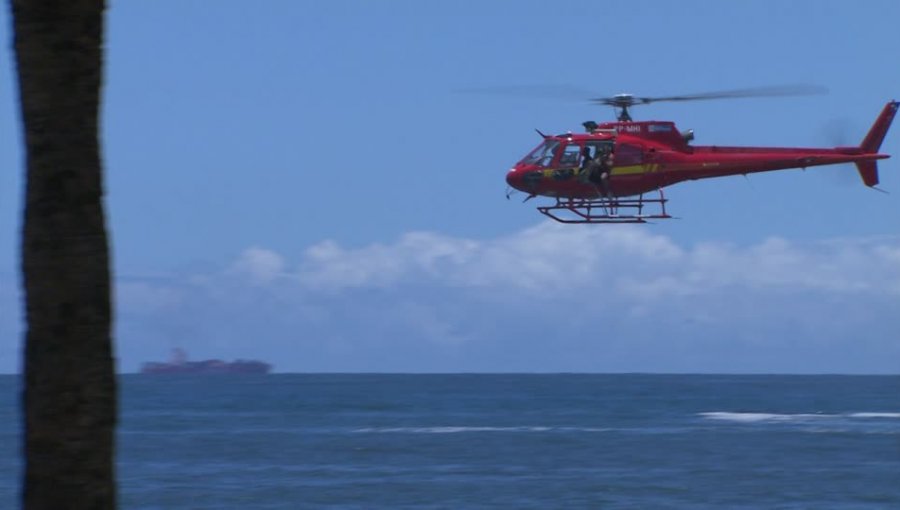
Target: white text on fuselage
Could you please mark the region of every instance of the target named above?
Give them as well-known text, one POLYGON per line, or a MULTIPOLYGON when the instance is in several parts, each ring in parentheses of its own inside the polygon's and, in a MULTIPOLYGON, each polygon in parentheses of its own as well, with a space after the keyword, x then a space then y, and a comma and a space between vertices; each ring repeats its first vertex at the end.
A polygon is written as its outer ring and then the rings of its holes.
POLYGON ((670 132, 674 129, 670 124, 627 124, 625 125, 619 125, 615 127, 618 132, 633 133, 641 133, 645 131, 649 133, 670 132))

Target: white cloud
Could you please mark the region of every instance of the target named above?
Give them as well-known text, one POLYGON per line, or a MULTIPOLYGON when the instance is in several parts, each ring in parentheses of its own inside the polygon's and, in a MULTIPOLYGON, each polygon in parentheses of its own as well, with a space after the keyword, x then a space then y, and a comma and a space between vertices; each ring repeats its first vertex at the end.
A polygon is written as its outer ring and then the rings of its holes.
POLYGON ((440 279, 444 271, 469 263, 476 254, 477 243, 467 240, 459 240, 427 232, 412 232, 402 236, 398 242, 392 245, 375 244, 355 250, 342 249, 335 241, 324 241, 309 248, 306 252, 297 275, 300 281, 306 286, 317 289, 337 289, 359 287, 387 287, 414 276, 440 279))
POLYGON ((682 245, 671 238, 642 227, 586 228, 545 223, 501 238, 485 240, 458 238, 430 232, 410 232, 393 241, 349 248, 329 239, 310 247, 294 259, 257 246, 245 251, 223 272, 119 283, 122 339, 139 336, 146 345, 161 343, 154 336, 164 335, 169 344, 221 357, 256 355, 271 358, 283 370, 653 370, 720 370, 841 371, 850 361, 877 371, 890 370, 888 360, 900 355, 900 321, 894 312, 900 305, 900 237, 831 240, 801 243, 773 237, 748 246, 714 242, 682 245))
POLYGON ((592 288, 636 299, 662 298, 706 294, 733 287, 750 291, 803 290, 846 293, 863 292, 896 294, 900 284, 900 239, 846 240, 800 244, 776 237, 746 247, 717 243, 702 243, 692 247, 680 247, 671 239, 635 227, 581 228, 545 223, 510 236, 488 241, 456 239, 431 233, 408 233, 392 244, 377 244, 356 249, 345 249, 329 240, 307 250, 297 276, 303 285, 313 289, 387 288, 411 283, 534 293, 573 291, 592 288))
POLYGON ((252 247, 245 250, 233 264, 231 270, 234 273, 248 276, 255 284, 265 284, 270 282, 282 275, 284 270, 285 264, 283 258, 278 254, 269 250, 257 247, 252 247))
POLYGON ((424 281, 451 286, 487 288, 493 287, 535 291, 581 287, 596 282, 597 275, 609 278, 617 264, 629 259, 648 263, 667 262, 682 256, 682 250, 665 237, 646 234, 633 228, 579 230, 551 223, 545 223, 515 234, 495 240, 482 241, 452 238, 433 233, 419 232, 405 234, 394 244, 376 244, 356 249, 344 249, 333 241, 325 241, 307 249, 297 275, 304 285, 318 289, 335 289, 390 286, 424 281))

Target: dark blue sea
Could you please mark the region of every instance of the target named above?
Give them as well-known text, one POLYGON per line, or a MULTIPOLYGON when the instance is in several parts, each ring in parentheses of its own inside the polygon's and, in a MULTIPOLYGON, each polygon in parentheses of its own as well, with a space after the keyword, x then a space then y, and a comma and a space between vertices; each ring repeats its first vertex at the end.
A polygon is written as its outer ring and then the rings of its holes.
MULTIPOLYGON (((118 439, 120 502, 124 509, 491 508, 587 508, 692 509, 704 508, 853 509, 900 509, 900 376, 590 375, 285 375, 257 376, 122 376, 122 409, 118 439)), ((17 508, 21 468, 17 376, 0 376, 0 508, 17 508)))

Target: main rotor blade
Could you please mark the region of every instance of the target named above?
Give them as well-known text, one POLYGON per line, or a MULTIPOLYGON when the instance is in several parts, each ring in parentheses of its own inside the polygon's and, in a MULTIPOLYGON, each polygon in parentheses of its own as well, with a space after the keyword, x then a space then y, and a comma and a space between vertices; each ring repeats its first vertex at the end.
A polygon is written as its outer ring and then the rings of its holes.
MULTIPOLYGON (((625 93, 606 97, 595 97, 587 100, 592 103, 611 106, 616 108, 625 109, 633 106, 666 101, 686 101, 743 98, 816 95, 828 93, 828 89, 822 86, 805 84, 795 84, 728 90, 691 94, 651 97, 625 93)), ((551 99, 583 100, 592 95, 590 91, 580 87, 563 84, 537 84, 529 85, 497 86, 455 89, 454 93, 475 94, 484 94, 498 96, 512 96, 551 99)))
POLYGON ((773 86, 730 90, 695 94, 654 97, 635 97, 636 104, 645 104, 653 102, 670 101, 682 101, 739 98, 762 97, 797 96, 823 94, 828 93, 828 89, 824 87, 815 85, 784 85, 782 86, 773 86))

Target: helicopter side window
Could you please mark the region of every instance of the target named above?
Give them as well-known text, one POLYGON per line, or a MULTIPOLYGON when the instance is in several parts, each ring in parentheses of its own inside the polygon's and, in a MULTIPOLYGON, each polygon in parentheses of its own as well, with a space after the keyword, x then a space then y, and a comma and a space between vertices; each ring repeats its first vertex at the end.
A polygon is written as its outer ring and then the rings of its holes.
POLYGON ((586 144, 586 146, 589 150, 592 159, 597 157, 600 154, 604 152, 610 152, 613 147, 613 142, 603 141, 598 142, 596 141, 591 141, 586 144))
POLYGON ((549 166, 559 149, 560 144, 559 140, 549 139, 546 140, 525 157, 520 163, 530 165, 549 166))
POLYGON ((615 154, 615 166, 627 166, 638 165, 643 162, 643 148, 639 146, 628 144, 621 144, 616 147, 615 154))
POLYGON ((573 167, 578 165, 579 159, 581 152, 581 148, 578 144, 571 143, 564 148, 559 164, 562 167, 573 167))

